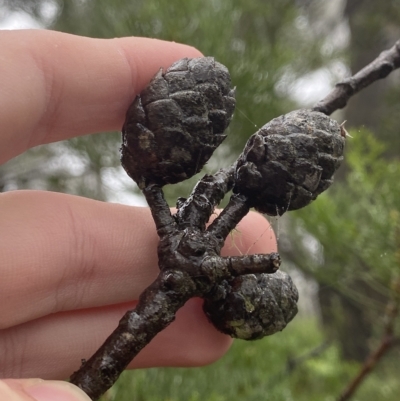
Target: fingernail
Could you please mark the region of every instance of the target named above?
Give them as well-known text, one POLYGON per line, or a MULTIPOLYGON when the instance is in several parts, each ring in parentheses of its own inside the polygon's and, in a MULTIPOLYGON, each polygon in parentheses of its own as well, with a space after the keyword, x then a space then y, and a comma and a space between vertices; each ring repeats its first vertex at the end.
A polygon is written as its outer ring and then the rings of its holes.
POLYGON ((89 397, 81 390, 77 387, 67 382, 57 381, 41 381, 24 387, 24 391, 33 398, 38 401, 91 401, 89 397))

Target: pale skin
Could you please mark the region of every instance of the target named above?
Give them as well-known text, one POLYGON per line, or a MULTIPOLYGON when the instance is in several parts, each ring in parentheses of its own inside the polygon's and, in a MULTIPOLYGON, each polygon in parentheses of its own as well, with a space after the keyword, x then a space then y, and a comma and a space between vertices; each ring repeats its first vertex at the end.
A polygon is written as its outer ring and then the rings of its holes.
MULTIPOLYGON (((126 310, 131 309, 143 289, 154 280, 158 272, 156 249, 158 238, 148 209, 100 202, 71 195, 38 191, 14 191, 0 194, 0 378, 22 378, 65 379, 79 367, 81 358, 88 358, 112 331, 126 310)), ((135 95, 141 91, 160 67, 166 68, 181 57, 199 57, 202 53, 189 46, 145 38, 91 39, 49 31, 2 31, 0 35, 1 48, 0 81, 0 163, 4 163, 34 146, 99 132, 121 129, 127 109, 135 95)), ((180 310, 174 323, 156 337, 139 355, 129 367, 136 368, 160 366, 199 366, 213 362, 224 354, 231 344, 231 339, 215 330, 207 320, 201 309, 201 300, 193 299, 180 310)), ((260 215, 251 212, 238 226, 239 234, 228 240, 223 254, 276 252, 276 240, 266 220, 260 215)), ((7 382, 0 382, 0 399, 11 399, 7 382)), ((11 381, 17 387, 29 382, 11 381)), ((15 400, 28 400, 34 398, 15 398, 15 400)))

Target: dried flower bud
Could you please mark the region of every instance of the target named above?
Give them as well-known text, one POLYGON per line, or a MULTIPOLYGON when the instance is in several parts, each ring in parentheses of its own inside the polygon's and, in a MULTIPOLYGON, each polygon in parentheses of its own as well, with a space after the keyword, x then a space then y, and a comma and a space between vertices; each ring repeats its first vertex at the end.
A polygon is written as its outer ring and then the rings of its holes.
POLYGON ((271 215, 282 215, 285 211, 298 209, 307 205, 331 185, 334 173, 341 163, 345 140, 345 136, 339 124, 324 114, 308 110, 297 110, 274 119, 265 125, 249 139, 243 152, 238 159, 236 167, 234 192, 243 194, 248 197, 252 207, 261 212, 271 215))
POLYGON ((227 68, 210 57, 190 59, 186 58, 175 62, 164 74, 161 69, 150 83, 134 101, 128 110, 122 132, 123 140, 121 151, 121 162, 128 174, 143 188, 150 183, 161 185, 179 182, 189 178, 201 170, 214 151, 226 137, 223 133, 229 124, 235 107, 235 95, 227 68))
POLYGON ((213 299, 205 299, 204 310, 210 320, 218 330, 233 337, 248 340, 256 340, 275 333, 284 329, 297 313, 298 292, 289 275, 281 271, 271 274, 253 274, 238 276, 229 282, 225 281, 218 288, 217 293, 213 299))

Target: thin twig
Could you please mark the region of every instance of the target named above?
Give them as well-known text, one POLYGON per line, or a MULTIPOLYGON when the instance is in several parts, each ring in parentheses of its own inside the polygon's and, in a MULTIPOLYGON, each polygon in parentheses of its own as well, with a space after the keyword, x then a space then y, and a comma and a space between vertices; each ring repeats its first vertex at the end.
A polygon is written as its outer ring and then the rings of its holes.
POLYGON ((394 70, 400 67, 400 40, 398 40, 393 47, 388 50, 382 52, 376 59, 353 76, 342 81, 336 84, 335 88, 323 99, 316 104, 313 108, 314 111, 318 111, 328 115, 332 114, 335 111, 345 107, 350 97, 379 79, 385 78, 387 76, 394 70))
POLYGON ((384 333, 378 347, 369 356, 356 376, 348 385, 339 397, 337 401, 348 401, 353 395, 368 375, 376 367, 378 363, 386 353, 395 346, 400 344, 400 337, 395 337, 394 330, 395 322, 399 312, 400 304, 400 280, 399 278, 394 282, 393 289, 393 296, 386 307, 384 333))
MULTIPOLYGON (((230 185, 232 170, 217 172, 216 177, 208 176, 199 184, 205 184, 209 198, 205 208, 196 203, 197 190, 191 199, 180 204, 188 208, 188 214, 176 212, 178 217, 173 217, 163 195, 162 189, 158 185, 150 184, 143 189, 154 219, 160 240, 158 250, 160 273, 157 279, 143 292, 135 309, 128 311, 121 320, 118 326, 91 358, 83 363, 79 370, 72 375, 70 381, 80 387, 94 400, 98 399, 106 390, 112 386, 130 362, 154 337, 158 333, 167 327, 175 318, 176 312, 192 297, 207 297, 222 280, 228 280, 240 275, 256 273, 275 273, 279 267, 280 259, 277 253, 231 257, 221 257, 220 253, 224 240, 225 229, 230 230, 250 211, 244 199, 240 199, 239 208, 228 209, 231 213, 226 213, 218 220, 223 222, 223 228, 214 233, 203 228, 202 221, 207 221, 216 206, 230 185), (194 222, 193 226, 186 226, 186 220, 194 222), (207 186, 212 182, 216 182, 215 188, 207 186)), ((234 195, 235 200, 241 196, 234 195)))
POLYGON ((218 216, 210 225, 207 230, 209 232, 219 238, 225 239, 228 235, 236 226, 245 215, 249 212, 250 208, 247 197, 243 195, 239 194, 233 194, 231 197, 229 202, 222 212, 218 216))
POLYGON ((207 223, 216 206, 217 207, 227 192, 232 189, 233 183, 234 164, 229 167, 218 171, 212 175, 207 174, 197 183, 188 199, 179 198, 177 204, 178 209, 175 216, 178 224, 181 228, 186 227, 197 227, 201 230, 204 230, 207 223))
POLYGON ((96 400, 107 390, 112 386, 131 361, 154 337, 158 333, 168 326, 175 318, 176 311, 182 307, 187 300, 193 296, 194 290, 193 283, 185 277, 184 273, 175 271, 165 271, 160 273, 156 281, 143 292, 135 309, 128 311, 120 321, 118 326, 105 342, 88 361, 83 361, 81 368, 72 375, 70 379, 71 383, 78 385, 91 399, 96 400), (165 287, 179 287, 179 291, 165 291, 165 287))

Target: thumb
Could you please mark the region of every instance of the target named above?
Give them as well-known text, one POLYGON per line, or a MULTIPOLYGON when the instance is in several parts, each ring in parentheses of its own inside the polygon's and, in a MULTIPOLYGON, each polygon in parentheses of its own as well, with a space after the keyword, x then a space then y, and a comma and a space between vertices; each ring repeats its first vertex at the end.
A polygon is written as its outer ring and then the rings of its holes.
POLYGON ((7 379, 3 380, 0 380, 0 400, 15 401, 91 401, 89 397, 81 390, 77 387, 69 383, 61 381, 46 381, 39 379, 7 379))

